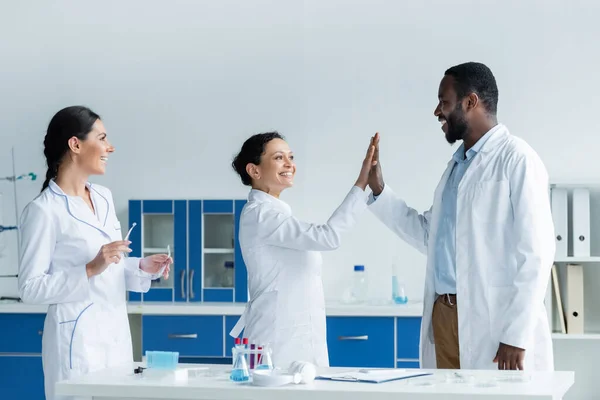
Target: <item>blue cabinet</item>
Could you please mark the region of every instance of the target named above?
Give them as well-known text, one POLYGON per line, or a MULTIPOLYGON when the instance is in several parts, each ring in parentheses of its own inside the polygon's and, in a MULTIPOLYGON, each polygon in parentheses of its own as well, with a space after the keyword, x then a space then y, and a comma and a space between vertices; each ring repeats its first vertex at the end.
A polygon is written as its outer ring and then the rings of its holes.
POLYGON ((41 344, 45 314, 0 314, 0 364, 0 398, 27 400, 39 400, 45 398, 41 352, 41 344))
POLYGON ((224 345, 223 338, 223 316, 191 316, 144 316, 142 320, 143 332, 142 348, 144 354, 146 350, 172 351, 179 352, 181 357, 222 357, 224 345))
POLYGON ((327 317, 327 341, 329 354, 330 366, 335 367, 347 367, 394 368, 396 363, 394 352, 394 329, 395 317, 327 317))
POLYGON ((10 356, 0 355, 0 383, 1 399, 8 399, 31 400, 42 400, 45 398, 44 387, 44 381, 41 355, 28 355, 10 356))
POLYGON ((136 222, 136 226, 130 235, 132 256, 143 257, 158 253, 166 253, 169 245, 174 262, 169 279, 154 281, 148 293, 142 294, 129 292, 129 301, 221 302, 247 302, 247 272, 241 253, 238 236, 240 214, 247 200, 210 200, 129 200, 129 228, 136 222))
POLYGON ((397 347, 397 368, 419 368, 419 347, 420 339, 421 317, 403 317, 401 318, 397 318, 397 347))

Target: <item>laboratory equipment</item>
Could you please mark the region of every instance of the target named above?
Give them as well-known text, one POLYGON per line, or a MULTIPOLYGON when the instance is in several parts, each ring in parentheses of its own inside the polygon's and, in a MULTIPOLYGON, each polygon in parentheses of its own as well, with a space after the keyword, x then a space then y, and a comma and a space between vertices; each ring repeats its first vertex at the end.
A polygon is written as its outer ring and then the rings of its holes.
MULTIPOLYGON (((17 190, 17 181, 22 180, 29 180, 34 181, 37 179, 37 175, 32 172, 26 174, 16 175, 14 146, 11 150, 12 166, 12 176, 0 177, 0 181, 5 180, 13 183, 14 197, 14 201, 15 221, 19 221, 19 212, 17 190)), ((20 263, 20 239, 19 235, 16 235, 17 249, 17 262, 20 263)), ((0 233, 7 230, 16 230, 19 228, 16 226, 3 226, 0 223, 0 233)), ((14 275, 8 275, 4 277, 11 277, 14 275)), ((0 207, 0 213, 3 211, 0 207)))
POLYGON ((129 239, 129 237, 132 231, 137 224, 138 223, 134 222, 128 232, 124 239, 124 241, 130 240, 129 239))
POLYGON ((288 372, 292 374, 300 374, 301 378, 300 382, 305 384, 310 383, 314 381, 316 377, 316 366, 310 362, 300 361, 293 361, 288 368, 288 372))
POLYGON ((258 346, 258 351, 259 353, 257 357, 258 358, 257 365, 255 369, 259 370, 262 369, 274 369, 272 359, 271 353, 271 349, 269 345, 266 345, 262 347, 258 346))
MULTIPOLYGON (((128 231, 126 237, 125 235, 124 241, 128 241, 129 239, 129 237, 132 231, 137 224, 138 223, 134 222, 128 231)), ((125 257, 129 257, 129 254, 126 252, 124 252, 123 255, 125 257)))
POLYGON ((368 284, 367 278, 364 265, 354 265, 354 273, 352 291, 352 299, 354 303, 361 303, 365 302, 367 298, 368 284))
POLYGON ((393 301, 397 304, 405 304, 409 301, 406 295, 404 283, 400 281, 398 277, 394 275, 392 278, 392 297, 393 301))
POLYGON ((401 267, 403 264, 399 256, 395 256, 392 262, 392 301, 397 304, 407 304, 408 300, 406 293, 406 289, 402 277, 402 269, 401 267))
POLYGON ((256 386, 271 387, 279 386, 283 386, 292 383, 297 384, 301 382, 301 375, 297 373, 292 373, 275 370, 256 370, 252 372, 252 384, 256 386))
POLYGON ((249 380, 249 373, 248 364, 246 360, 246 353, 247 351, 243 345, 240 345, 240 341, 238 337, 235 340, 235 346, 232 351, 233 359, 233 364, 230 376, 230 380, 237 382, 244 382, 249 380))
POLYGON ((221 282, 221 286, 224 287, 233 287, 234 283, 234 262, 232 261, 225 261, 224 264, 224 270, 222 271, 221 282))
POLYGON ((179 352, 157 351, 145 351, 147 367, 150 369, 175 370, 177 366, 179 358, 179 352))

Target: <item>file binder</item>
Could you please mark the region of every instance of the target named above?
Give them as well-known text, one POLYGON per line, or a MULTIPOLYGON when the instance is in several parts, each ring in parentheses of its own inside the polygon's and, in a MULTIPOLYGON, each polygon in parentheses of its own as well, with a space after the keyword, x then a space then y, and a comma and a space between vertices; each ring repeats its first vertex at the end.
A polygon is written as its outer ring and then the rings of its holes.
POLYGON ((589 189, 583 188, 577 188, 573 190, 572 205, 572 220, 573 234, 572 238, 573 248, 573 255, 576 257, 590 257, 590 200, 589 189))
POLYGON ((564 188, 551 188, 551 202, 552 214, 555 231, 555 239, 556 249, 555 253, 557 257, 567 257, 568 253, 569 236, 568 233, 568 191, 564 188))
POLYGON ((566 317, 567 321, 566 325, 568 334, 584 334, 584 307, 583 266, 575 264, 567 264, 567 292, 566 317))

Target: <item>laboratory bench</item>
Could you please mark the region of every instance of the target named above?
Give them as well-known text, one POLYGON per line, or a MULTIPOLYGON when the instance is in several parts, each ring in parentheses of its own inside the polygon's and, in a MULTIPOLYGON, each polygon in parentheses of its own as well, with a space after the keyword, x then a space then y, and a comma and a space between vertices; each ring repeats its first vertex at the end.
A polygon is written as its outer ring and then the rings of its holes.
MULTIPOLYGON (((158 399, 165 400, 193 399, 208 400, 224 400, 249 399, 272 400, 284 398, 288 400, 371 400, 437 400, 442 398, 447 400, 480 399, 496 400, 521 399, 552 400, 562 398, 574 383, 574 373, 566 371, 554 372, 532 372, 521 375, 525 380, 514 382, 515 371, 421 370, 417 372, 428 372, 432 375, 386 382, 377 384, 360 382, 317 380, 307 384, 291 384, 275 387, 265 387, 255 386, 248 382, 240 383, 229 381, 229 366, 209 365, 206 371, 195 377, 182 380, 176 379, 172 371, 154 371, 146 370, 139 375, 132 372, 140 364, 135 364, 104 370, 57 384, 57 393, 62 395, 91 396, 93 400, 158 399), (465 382, 452 378, 458 375, 465 378, 465 382)), ((356 368, 321 368, 316 373, 353 372, 356 368)), ((179 365, 179 369, 193 366, 179 365)))
MULTIPOLYGON (((382 304, 356 305, 337 303, 326 303, 327 335, 330 363, 332 367, 419 368, 419 346, 422 302, 410 302, 405 305, 382 304)), ((245 303, 218 303, 128 302, 128 309, 134 352, 134 360, 141 361, 146 350, 178 351, 180 355, 180 362, 199 364, 231 364, 231 349, 234 343, 229 333, 244 310, 245 303)), ((24 400, 43 399, 43 376, 41 358, 41 340, 47 306, 0 302, 0 386, 5 394, 24 400)))

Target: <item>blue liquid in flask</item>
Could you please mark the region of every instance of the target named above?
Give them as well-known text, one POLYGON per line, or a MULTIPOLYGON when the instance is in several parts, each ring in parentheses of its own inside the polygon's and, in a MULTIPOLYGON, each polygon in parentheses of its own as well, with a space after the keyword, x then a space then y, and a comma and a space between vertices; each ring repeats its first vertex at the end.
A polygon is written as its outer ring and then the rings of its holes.
MULTIPOLYGON (((246 361, 246 357, 243 351, 236 351, 235 357, 232 369, 230 376, 230 380, 236 382, 243 382, 249 380, 249 373, 248 366, 246 361)), ((236 350, 243 350, 243 347, 240 346, 239 349, 236 345, 236 350)))

